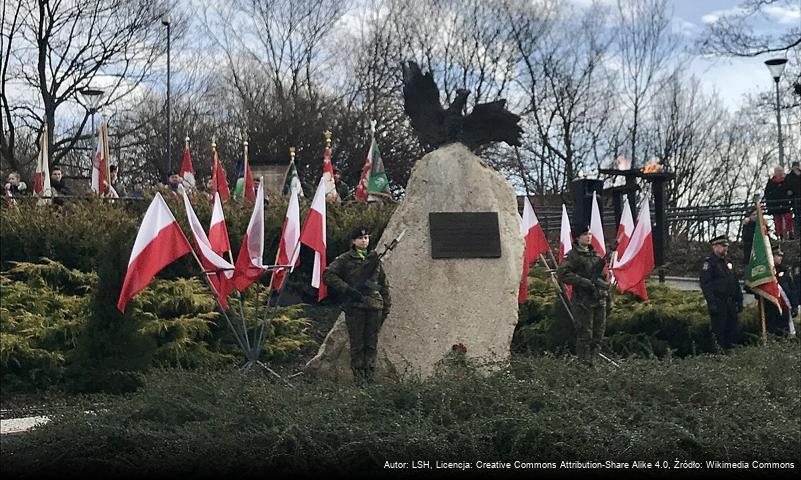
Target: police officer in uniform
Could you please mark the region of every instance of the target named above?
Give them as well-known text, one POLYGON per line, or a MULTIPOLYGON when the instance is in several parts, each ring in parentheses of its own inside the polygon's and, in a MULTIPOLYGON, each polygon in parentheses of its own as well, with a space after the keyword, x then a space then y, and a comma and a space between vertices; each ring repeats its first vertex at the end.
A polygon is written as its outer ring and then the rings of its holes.
POLYGON ((712 239, 711 244, 714 253, 705 259, 700 274, 700 285, 707 303, 711 321, 711 328, 717 342, 723 349, 730 349, 735 341, 737 324, 737 314, 743 310, 743 295, 732 262, 726 256, 729 244, 728 240, 725 234, 712 239))
POLYGON ((557 269, 557 275, 562 282, 573 286, 571 306, 577 336, 576 341, 576 354, 582 362, 592 365, 600 352, 601 343, 605 332, 606 312, 609 285, 602 276, 593 274, 599 267, 598 262, 605 262, 594 249, 591 244, 592 235, 587 225, 572 226, 574 241, 572 248, 557 269))
POLYGON ((357 285, 358 280, 362 275, 362 269, 371 257, 377 255, 376 251, 368 252, 370 237, 366 228, 358 227, 351 232, 352 249, 337 257, 325 270, 323 278, 325 283, 346 299, 343 309, 345 313, 350 345, 351 367, 358 384, 372 381, 379 329, 389 312, 391 304, 389 288, 384 271, 379 261, 378 266, 363 285, 357 285))

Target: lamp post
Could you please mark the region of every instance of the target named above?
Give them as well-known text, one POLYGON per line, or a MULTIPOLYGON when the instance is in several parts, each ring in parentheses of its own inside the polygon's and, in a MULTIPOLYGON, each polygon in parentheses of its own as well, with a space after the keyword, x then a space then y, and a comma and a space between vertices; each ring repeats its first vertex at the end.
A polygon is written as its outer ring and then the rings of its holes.
POLYGON ((92 133, 94 136, 95 132, 94 115, 97 111, 105 91, 99 89, 95 89, 88 87, 84 87, 78 91, 83 97, 89 109, 91 119, 92 133))
POLYGON ((775 58, 764 62, 768 68, 775 82, 776 98, 776 108, 778 135, 779 157, 779 165, 784 166, 784 158, 782 134, 780 108, 779 82, 787 62, 787 58, 775 58))
POLYGON ((170 38, 171 40, 170 30, 171 18, 169 14, 165 14, 162 18, 161 23, 167 27, 167 128, 166 151, 168 172, 172 170, 171 161, 171 116, 170 77, 171 69, 170 60, 171 62, 170 53, 170 38))

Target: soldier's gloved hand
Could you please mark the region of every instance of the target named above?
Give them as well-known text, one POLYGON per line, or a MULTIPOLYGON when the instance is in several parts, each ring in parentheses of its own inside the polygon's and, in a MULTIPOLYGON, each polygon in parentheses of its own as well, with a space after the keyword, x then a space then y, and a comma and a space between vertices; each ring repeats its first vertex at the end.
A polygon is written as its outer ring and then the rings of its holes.
POLYGON ((596 288, 600 290, 608 290, 609 286, 609 284, 601 279, 596 279, 592 282, 596 288))
POLYGON ((346 292, 348 296, 352 301, 356 302, 360 302, 364 299, 363 294, 356 289, 351 287, 349 287, 346 292))

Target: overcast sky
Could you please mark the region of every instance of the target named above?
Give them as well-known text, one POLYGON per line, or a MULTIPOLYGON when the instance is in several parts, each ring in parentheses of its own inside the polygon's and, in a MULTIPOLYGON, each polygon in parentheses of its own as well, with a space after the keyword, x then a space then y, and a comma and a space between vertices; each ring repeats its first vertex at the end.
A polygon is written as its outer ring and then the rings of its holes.
MULTIPOLYGON (((741 97, 744 93, 764 90, 773 83, 764 61, 769 57, 741 58, 729 59, 695 56, 691 65, 691 72, 699 78, 706 92, 717 91, 728 107, 734 109, 741 104, 741 97)), ((687 38, 688 44, 694 41, 704 29, 705 25, 712 22, 722 13, 736 8, 741 2, 737 0, 673 0, 673 30, 687 38)), ((769 7, 765 9, 766 17, 753 26, 758 31, 767 31, 801 22, 801 0, 799 0, 793 9, 778 7, 769 7)))

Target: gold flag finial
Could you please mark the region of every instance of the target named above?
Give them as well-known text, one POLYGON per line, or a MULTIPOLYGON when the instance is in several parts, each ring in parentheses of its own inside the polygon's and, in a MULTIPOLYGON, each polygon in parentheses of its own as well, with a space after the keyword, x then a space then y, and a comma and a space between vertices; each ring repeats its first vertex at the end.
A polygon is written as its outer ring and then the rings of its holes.
POLYGON ((293 145, 289 150, 290 150, 290 154, 291 162, 294 162, 296 154, 296 149, 293 145))
POLYGON ((216 140, 216 136, 213 136, 212 138, 212 142, 211 146, 213 151, 216 152, 216 146, 217 148, 216 140))
POLYGON ((324 133, 326 143, 326 147, 329 148, 330 148, 331 144, 331 139, 332 133, 330 130, 326 130, 324 133))
POLYGON ((185 147, 188 148, 189 148, 190 138, 188 135, 185 138, 185 147))
POLYGON ((370 121, 371 133, 374 134, 375 134, 377 122, 376 120, 372 120, 370 121))

